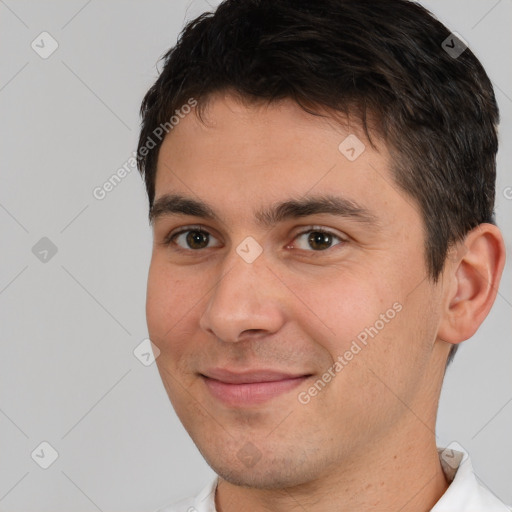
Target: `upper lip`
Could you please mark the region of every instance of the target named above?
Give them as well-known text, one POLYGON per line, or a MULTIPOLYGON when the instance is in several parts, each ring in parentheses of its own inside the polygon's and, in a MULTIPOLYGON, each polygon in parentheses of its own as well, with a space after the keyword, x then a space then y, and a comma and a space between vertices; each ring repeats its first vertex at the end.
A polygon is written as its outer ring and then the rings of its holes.
POLYGON ((304 373, 292 373, 269 369, 252 370, 241 372, 236 372, 228 369, 218 368, 213 368, 201 373, 203 376, 220 381, 225 383, 236 384, 263 382, 271 382, 308 376, 310 374, 304 373))

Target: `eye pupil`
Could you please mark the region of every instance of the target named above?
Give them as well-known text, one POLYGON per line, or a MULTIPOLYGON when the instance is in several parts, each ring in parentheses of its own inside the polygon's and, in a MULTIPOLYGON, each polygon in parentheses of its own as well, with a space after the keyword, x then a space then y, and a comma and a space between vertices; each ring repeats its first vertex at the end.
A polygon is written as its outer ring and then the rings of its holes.
POLYGON ((324 250, 329 248, 332 242, 331 237, 333 236, 328 233, 315 232, 311 232, 308 238, 308 242, 312 248, 320 250, 324 250))
POLYGON ((186 238, 187 243, 191 248, 195 249, 199 249, 203 248, 207 246, 209 241, 208 233, 199 231, 189 231, 186 238))

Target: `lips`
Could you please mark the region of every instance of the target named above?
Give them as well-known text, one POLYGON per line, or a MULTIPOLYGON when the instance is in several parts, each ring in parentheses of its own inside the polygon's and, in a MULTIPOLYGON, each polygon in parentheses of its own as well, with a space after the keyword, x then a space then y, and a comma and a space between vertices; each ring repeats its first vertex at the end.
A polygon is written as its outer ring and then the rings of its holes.
POLYGON ((225 369, 215 368, 200 374, 207 388, 212 396, 226 405, 233 407, 240 407, 260 404, 275 398, 297 387, 312 375, 308 374, 283 372, 267 369, 242 372, 235 372, 225 369))

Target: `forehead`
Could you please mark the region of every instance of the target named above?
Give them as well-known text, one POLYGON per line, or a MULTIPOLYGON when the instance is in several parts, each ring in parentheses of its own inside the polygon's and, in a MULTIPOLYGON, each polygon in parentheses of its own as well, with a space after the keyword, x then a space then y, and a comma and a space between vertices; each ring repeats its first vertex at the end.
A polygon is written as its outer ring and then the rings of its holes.
POLYGON ((183 117, 163 141, 158 158, 155 192, 155 201, 165 195, 174 193, 198 199, 217 209, 229 210, 238 217, 262 210, 260 206, 293 197, 297 198, 312 195, 341 195, 371 212, 379 211, 388 204, 398 207, 405 198, 391 178, 389 153, 383 143, 375 141, 377 147, 372 147, 364 135, 360 123, 350 119, 315 116, 306 112, 291 99, 269 104, 249 104, 240 102, 236 97, 224 94, 212 97, 206 108, 203 121, 193 112, 183 117))

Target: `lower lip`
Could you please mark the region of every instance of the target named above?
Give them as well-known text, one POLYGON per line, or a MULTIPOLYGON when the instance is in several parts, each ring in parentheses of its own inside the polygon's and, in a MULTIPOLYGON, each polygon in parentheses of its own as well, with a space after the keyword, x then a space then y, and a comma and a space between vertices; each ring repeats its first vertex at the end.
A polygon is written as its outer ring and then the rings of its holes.
POLYGON ((240 384, 226 383, 203 376, 204 381, 211 394, 216 398, 229 406, 238 407, 243 406, 254 405, 265 402, 297 387, 309 377, 307 376, 292 378, 269 382, 261 382, 240 384))

